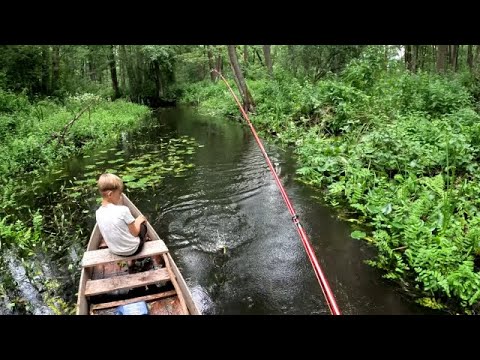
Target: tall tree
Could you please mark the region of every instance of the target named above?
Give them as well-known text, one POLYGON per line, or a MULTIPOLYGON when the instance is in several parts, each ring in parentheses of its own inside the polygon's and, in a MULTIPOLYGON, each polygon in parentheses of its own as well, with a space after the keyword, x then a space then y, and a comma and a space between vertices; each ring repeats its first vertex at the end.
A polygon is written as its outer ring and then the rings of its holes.
POLYGON ((248 46, 246 45, 244 45, 243 51, 243 55, 244 63, 247 64, 248 64, 249 57, 248 54, 248 46))
POLYGON ((53 45, 52 60, 52 81, 51 88, 52 92, 57 90, 59 89, 60 67, 60 46, 56 45, 54 47, 53 45))
POLYGON ((139 101, 140 99, 140 95, 141 91, 144 87, 144 77, 145 73, 144 66, 144 61, 143 54, 141 51, 140 47, 135 47, 135 65, 136 81, 137 97, 139 101))
POLYGON ((405 61, 405 66, 407 70, 412 71, 412 46, 410 45, 405 45, 405 53, 404 57, 405 61))
POLYGON ((426 52, 427 51, 426 46, 420 45, 418 47, 418 54, 417 65, 417 69, 423 69, 425 64, 426 52))
POLYGON ((119 46, 119 57, 120 69, 119 67, 120 73, 120 83, 121 93, 125 94, 127 85, 126 82, 126 56, 124 46, 123 47, 123 53, 122 50, 122 46, 123 45, 119 46))
POLYGON ((473 68, 473 45, 468 45, 467 48, 467 64, 470 70, 471 72, 473 68))
POLYGON ((120 53, 123 60, 124 58, 124 63, 126 70, 127 75, 128 91, 129 95, 132 96, 135 92, 135 88, 136 80, 131 58, 128 55, 127 50, 125 45, 120 45, 120 53))
POLYGON ((156 60, 153 60, 153 63, 155 75, 156 97, 158 97, 160 99, 163 95, 163 86, 161 77, 160 64, 158 59, 154 59, 156 60))
POLYGON ((98 76, 96 60, 95 55, 96 51, 94 46, 88 46, 88 68, 90 76, 91 81, 97 81, 99 77, 98 76))
MULTIPOLYGON (((223 56, 220 54, 218 54, 217 57, 216 66, 216 70, 221 73, 223 72, 223 56)), ((216 80, 218 79, 218 75, 216 75, 216 80)))
POLYGON ((412 45, 412 71, 415 72, 416 72, 419 66, 419 45, 412 45))
POLYGON ((237 80, 237 85, 241 94, 243 100, 243 104, 244 110, 249 112, 254 111, 255 105, 254 101, 249 90, 247 86, 242 72, 239 65, 237 56, 235 48, 235 45, 228 45, 227 48, 230 61, 232 69, 234 76, 237 80))
POLYGON ((439 73, 445 72, 446 68, 446 62, 448 51, 448 45, 438 45, 437 48, 436 67, 437 72, 441 72, 439 73))
POLYGON ((116 65, 115 54, 115 49, 114 45, 111 45, 109 50, 110 50, 108 54, 109 59, 110 73, 111 73, 112 85, 114 93, 114 100, 120 98, 121 94, 120 95, 120 90, 118 84, 116 65))
POLYGON ((41 90, 44 95, 49 94, 50 80, 49 66, 50 62, 50 50, 49 46, 45 45, 42 45, 42 56, 41 77, 41 90))
POLYGON ((450 45, 450 63, 451 67, 455 73, 457 71, 458 59, 458 53, 459 45, 450 45))
POLYGON ((217 78, 217 74, 213 71, 211 71, 215 69, 213 53, 211 47, 208 45, 206 45, 207 49, 208 63, 209 63, 210 77, 212 82, 215 82, 217 78))
POLYGON ((271 45, 263 45, 263 50, 265 62, 268 72, 270 76, 273 76, 273 71, 271 55, 271 45))

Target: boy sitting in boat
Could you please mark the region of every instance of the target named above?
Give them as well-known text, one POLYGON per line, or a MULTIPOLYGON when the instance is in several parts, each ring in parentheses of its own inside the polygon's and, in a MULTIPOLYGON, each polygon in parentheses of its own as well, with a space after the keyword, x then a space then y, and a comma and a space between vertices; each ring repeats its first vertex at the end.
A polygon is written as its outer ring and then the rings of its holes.
MULTIPOLYGON (((96 219, 100 232, 110 251, 114 254, 122 256, 131 256, 140 252, 146 239, 147 230, 146 219, 142 214, 135 219, 127 206, 122 205, 122 195, 124 187, 123 182, 117 175, 106 173, 100 176, 98 180, 98 188, 102 196, 102 204, 96 211, 96 219)), ((154 268, 158 268, 159 258, 153 256, 154 268)), ((129 261, 129 270, 133 270, 134 261, 129 261)))

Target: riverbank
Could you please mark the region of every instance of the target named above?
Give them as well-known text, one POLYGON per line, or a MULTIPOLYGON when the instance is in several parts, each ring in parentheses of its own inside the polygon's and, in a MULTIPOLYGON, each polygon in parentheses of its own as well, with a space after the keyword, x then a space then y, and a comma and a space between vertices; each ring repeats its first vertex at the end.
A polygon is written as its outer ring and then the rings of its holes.
MULTIPOLYGON (((427 307, 455 313, 476 314, 480 296, 480 277, 476 264, 480 248, 479 202, 477 198, 480 176, 478 165, 480 138, 480 117, 477 111, 478 90, 472 77, 465 73, 449 77, 419 72, 415 75, 395 66, 386 73, 377 57, 366 57, 353 62, 338 76, 312 83, 277 71, 274 81, 267 78, 247 81, 257 106, 250 119, 265 137, 295 148, 298 164, 298 179, 323 190, 326 202, 339 209, 356 228, 351 235, 353 239, 363 239, 376 247, 378 256, 367 263, 383 270, 384 276, 415 295, 416 302, 427 307)), ((222 83, 201 82, 185 87, 183 101, 197 106, 203 113, 238 118, 239 113, 235 103, 222 83)))
MULTIPOLYGON (((35 188, 39 179, 47 175, 54 168, 72 156, 81 153, 101 144, 105 145, 116 141, 122 132, 135 128, 141 119, 151 111, 147 107, 119 100, 112 102, 98 96, 90 94, 68 97, 62 101, 44 100, 32 103, 24 96, 0 90, 0 238, 1 254, 0 269, 3 274, 0 290, 0 312, 5 313, 30 313, 39 310, 28 298, 42 298, 43 313, 69 314, 73 311, 71 304, 67 304, 58 294, 57 290, 66 284, 55 280, 51 275, 53 265, 45 260, 43 253, 59 254, 67 251, 67 246, 83 235, 83 230, 76 226, 61 208, 54 209, 52 213, 43 214, 36 205, 20 205, 19 199, 27 193, 34 198, 41 195, 35 188), (65 243, 67 237, 70 241, 65 243)), ((70 248, 72 263, 80 260, 74 248, 70 248)), ((69 265, 73 278, 76 267, 69 265)), ((62 187, 62 191, 69 192, 62 187)))

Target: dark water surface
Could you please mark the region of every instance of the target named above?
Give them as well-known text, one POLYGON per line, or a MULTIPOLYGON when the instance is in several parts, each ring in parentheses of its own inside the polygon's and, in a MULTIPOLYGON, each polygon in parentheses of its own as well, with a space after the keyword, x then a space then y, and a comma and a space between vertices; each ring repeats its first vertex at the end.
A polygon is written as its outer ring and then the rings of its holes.
MULTIPOLYGON (((174 142, 183 137, 193 138, 200 145, 192 155, 182 155, 185 161, 195 165, 177 177, 168 174, 160 185, 148 189, 128 188, 127 194, 148 219, 169 248, 203 314, 330 314, 321 289, 284 202, 264 159, 249 129, 232 120, 203 117, 188 109, 160 109, 140 129, 130 134, 124 133, 117 146, 109 149, 94 149, 91 157, 70 158, 62 172, 63 179, 79 179, 89 169, 103 161, 119 164, 118 153, 128 161, 138 158, 150 151, 150 161, 163 153, 157 144, 174 142)), ((290 151, 284 151, 273 145, 263 143, 311 241, 343 314, 421 314, 429 311, 411 302, 391 283, 383 279, 379 271, 364 264, 364 260, 373 258, 375 251, 362 241, 352 239, 349 224, 336 219, 332 210, 322 205, 315 190, 295 180, 295 161, 290 151)), ((65 276, 61 275, 71 261, 78 264, 94 224, 95 204, 89 209, 76 209, 89 217, 81 242, 63 244, 55 258, 49 259, 54 275, 63 286, 63 298, 73 305, 78 285, 78 277, 75 269, 65 276)), ((37 207, 48 202, 48 194, 53 194, 59 183, 53 174, 43 191, 44 195, 31 200, 37 207)))
MULTIPOLYGON (((162 126, 140 133, 130 141, 154 143, 160 137, 189 135, 205 147, 198 149, 192 160, 195 166, 184 178, 172 177, 158 189, 129 195, 146 216, 166 243, 191 288, 196 301, 204 314, 329 314, 322 292, 287 209, 258 147, 248 128, 230 120, 203 118, 188 110, 171 109, 159 112, 156 119, 162 126)), ((295 162, 293 157, 275 146, 263 143, 311 240, 320 263, 329 281, 343 314, 419 314, 427 311, 401 297, 390 283, 381 278, 381 273, 362 262, 372 257, 374 253, 368 245, 350 237, 351 230, 348 225, 336 219, 331 211, 314 198, 319 193, 295 180, 295 162)))

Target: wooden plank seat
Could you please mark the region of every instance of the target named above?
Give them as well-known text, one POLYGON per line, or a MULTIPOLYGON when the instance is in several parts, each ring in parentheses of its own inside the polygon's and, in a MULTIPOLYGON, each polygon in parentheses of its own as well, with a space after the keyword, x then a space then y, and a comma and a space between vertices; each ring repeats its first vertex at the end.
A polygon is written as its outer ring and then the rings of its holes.
POLYGON ((164 268, 148 271, 116 277, 94 280, 88 280, 86 283, 85 292, 85 296, 90 296, 108 293, 117 290, 121 290, 128 289, 150 285, 163 281, 170 280, 168 269, 164 268))
POLYGON ((142 249, 138 254, 130 256, 122 256, 116 255, 110 252, 109 248, 96 250, 86 251, 83 256, 82 263, 82 267, 92 267, 97 265, 110 263, 120 261, 126 261, 144 258, 163 254, 169 252, 163 240, 153 240, 145 242, 142 249))
POLYGON ((97 304, 91 306, 91 311, 100 310, 115 307, 132 303, 141 301, 145 301, 147 302, 165 298, 176 295, 178 293, 174 290, 169 290, 169 291, 148 295, 138 297, 126 300, 114 301, 105 303, 97 304))

